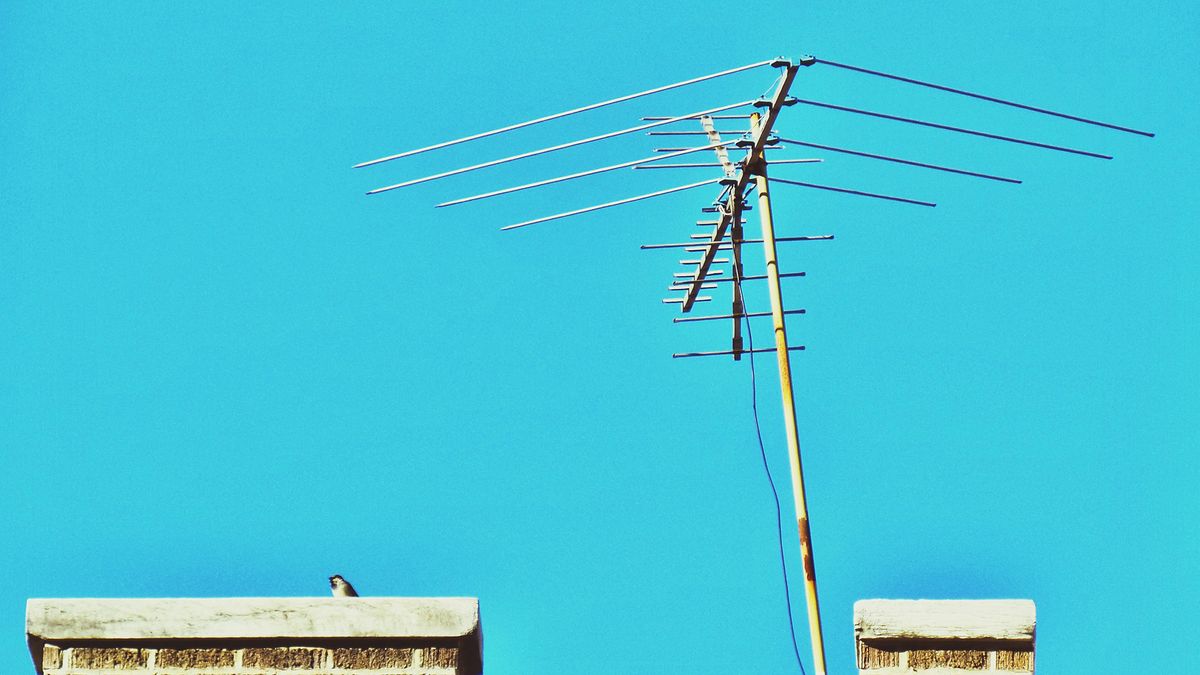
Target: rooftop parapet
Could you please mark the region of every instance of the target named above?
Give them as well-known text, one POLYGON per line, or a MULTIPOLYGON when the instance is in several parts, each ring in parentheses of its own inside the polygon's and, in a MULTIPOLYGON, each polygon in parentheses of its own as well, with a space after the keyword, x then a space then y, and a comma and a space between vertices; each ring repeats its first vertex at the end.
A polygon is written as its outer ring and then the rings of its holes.
POLYGON ((38 675, 98 675, 116 670, 133 675, 230 675, 256 675, 286 671, 301 675, 371 675, 385 670, 390 675, 477 675, 482 672, 482 640, 477 599, 471 598, 350 597, 346 598, 30 599, 27 604, 26 634, 38 675))

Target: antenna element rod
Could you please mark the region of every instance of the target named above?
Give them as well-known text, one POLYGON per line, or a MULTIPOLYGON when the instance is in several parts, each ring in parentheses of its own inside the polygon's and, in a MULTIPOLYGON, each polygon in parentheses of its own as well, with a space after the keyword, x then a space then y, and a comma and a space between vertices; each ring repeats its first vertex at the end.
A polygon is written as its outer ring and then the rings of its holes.
POLYGON ((835 110, 870 116, 960 133, 978 136, 986 138, 1086 156, 1103 159, 1112 159, 1112 156, 1033 141, 1026 140, 946 125, 848 107, 804 99, 795 99, 798 103, 835 110))
MULTIPOLYGON (((653 132, 647 132, 647 136, 674 136, 697 135, 707 135, 708 131, 655 131, 653 132)), ((744 135, 751 132, 743 130, 715 130, 715 133, 727 135, 744 135)))
MULTIPOLYGON (((375 194, 481 169, 552 152, 589 143, 639 131, 666 123, 667 122, 654 122, 649 124, 633 127, 523 153, 462 168, 436 174, 372 190, 366 194, 375 194)), ((751 104, 754 101, 744 101, 712 109, 713 110, 723 110, 751 104)))
POLYGON ((936 203, 861 191, 855 190, 796 181, 774 177, 769 180, 793 185, 849 194, 918 205, 930 207, 936 207, 936 203))
MULTIPOLYGON (((652 165, 641 165, 632 167, 635 169, 653 169, 715 167, 721 167, 722 163, 676 163, 674 164, 652 165)), ((773 160, 771 164, 785 164, 818 163, 823 162, 823 159, 817 158, 806 158, 804 159, 787 159, 773 160)), ((740 161, 735 164, 742 164, 740 161)))
POLYGON ((548 221, 589 212, 681 191, 720 182, 724 178, 716 178, 658 191, 584 208, 522 222, 500 228, 502 231, 514 229, 548 221))
MULTIPOLYGON (((683 243, 655 244, 640 245, 640 250, 647 250, 673 248, 684 248, 689 251, 694 248, 697 251, 706 250, 709 246, 699 246, 695 241, 683 243)), ((834 239, 834 235, 814 235, 810 236, 782 237, 776 237, 776 242, 830 240, 834 239)), ((763 243, 762 239, 742 239, 741 243, 763 243)), ((727 249, 732 245, 728 243, 718 244, 718 249, 727 249)), ((699 235, 707 238, 709 235, 699 235)), ((714 273, 710 271, 710 275, 714 273)))
POLYGON ((864 68, 817 58, 816 62, 840 68, 917 85, 966 96, 990 102, 1066 119, 1087 124, 1140 135, 1148 137, 1154 137, 1154 133, 1142 131, 1117 125, 1058 112, 1029 105, 988 96, 946 86, 864 68))
MULTIPOLYGON (((678 353, 672 354, 672 358, 680 358, 727 355, 742 354, 753 352, 754 353, 760 353, 772 351, 776 351, 775 347, 763 348, 751 350, 744 349, 735 351, 730 350, 720 351, 678 353)), ((801 351, 805 350, 805 345, 788 347, 788 351, 801 351)), ((817 674, 824 675, 824 670, 820 670, 817 674)))
MULTIPOLYGON (((691 285, 702 283, 733 282, 739 283, 743 281, 754 280, 767 280, 772 278, 768 275, 740 276, 715 279, 707 277, 700 279, 677 279, 672 282, 673 285, 685 287, 691 285)), ((805 277, 807 272, 796 272, 792 273, 781 273, 777 275, 780 278, 805 277)))
MULTIPOLYGON (((930 164, 870 153, 788 139, 780 138, 782 142, 790 144, 814 148, 897 163, 986 179, 1017 184, 1021 184, 1021 180, 1008 178, 948 167, 930 164)), ((781 163, 778 160, 771 163, 781 163)))
MULTIPOLYGON (((772 312, 756 312, 752 313, 732 314, 725 315, 691 316, 677 317, 673 319, 674 323, 692 322, 712 320, 725 320, 746 317, 750 318, 772 316, 772 312)), ((806 309, 797 309, 793 310, 786 310, 782 313, 786 315, 806 314, 806 309)))
POLYGON ((534 188, 624 168, 628 168, 642 163, 655 161, 713 149, 731 144, 730 140, 705 146, 682 150, 671 154, 654 156, 552 178, 472 196, 453 200, 437 204, 437 208, 455 205, 534 188))
POLYGON ((354 168, 360 168, 455 145, 534 125, 540 123, 630 100, 751 69, 772 63, 772 61, 763 61, 731 69, 624 96, 558 113, 457 139, 436 144, 357 164, 354 168))
MULTIPOLYGON (((747 115, 713 115, 711 119, 748 119, 750 115, 746 114, 747 115)), ((657 120, 666 120, 671 118, 664 116, 646 116, 639 118, 644 121, 657 120)), ((691 120, 691 117, 687 118, 691 120)))

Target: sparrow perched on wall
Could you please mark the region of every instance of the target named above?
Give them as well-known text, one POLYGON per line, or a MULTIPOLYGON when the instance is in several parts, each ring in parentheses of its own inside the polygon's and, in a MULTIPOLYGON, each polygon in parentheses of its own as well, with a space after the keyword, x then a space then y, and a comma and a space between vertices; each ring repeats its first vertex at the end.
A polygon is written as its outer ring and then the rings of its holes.
POLYGON ((336 574, 328 578, 331 586, 333 597, 358 597, 358 593, 355 591, 354 587, 341 576, 336 574))

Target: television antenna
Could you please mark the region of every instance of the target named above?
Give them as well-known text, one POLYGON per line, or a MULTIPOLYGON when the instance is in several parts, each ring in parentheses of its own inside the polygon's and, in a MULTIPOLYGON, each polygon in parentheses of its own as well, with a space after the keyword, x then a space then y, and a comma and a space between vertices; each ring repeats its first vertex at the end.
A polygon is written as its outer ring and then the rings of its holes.
POLYGON ((719 186, 716 198, 701 210, 707 215, 695 225, 712 229, 689 235, 689 242, 642 245, 643 250, 678 250, 698 256, 680 261, 686 271, 675 273, 668 289, 681 294, 663 299, 686 315, 698 304, 713 300, 700 292, 730 284, 731 304, 729 314, 677 317, 674 322, 729 320, 732 324, 731 349, 675 353, 674 358, 729 356, 738 361, 745 353, 776 352, 794 504, 803 568, 808 623, 815 675, 825 675, 826 668, 814 563, 791 374, 790 353, 805 348, 789 344, 785 317, 804 313, 804 309, 784 309, 781 278, 804 276, 805 272, 779 272, 777 243, 833 240, 833 234, 777 237, 771 207, 771 183, 775 183, 927 207, 937 206, 933 202, 842 187, 768 176, 768 165, 821 162, 820 158, 768 159, 768 152, 797 146, 1016 185, 1019 179, 780 136, 774 129, 784 108, 803 105, 1096 159, 1112 160, 1111 155, 956 126, 791 96, 789 92, 800 70, 814 65, 901 82, 1093 126, 1148 137, 1153 133, 890 73, 809 56, 793 60, 782 58, 760 61, 443 142, 362 162, 353 168, 363 168, 450 147, 741 72, 767 67, 779 71, 769 95, 708 108, 682 115, 642 117, 643 124, 396 183, 368 191, 369 196, 644 131, 651 136, 704 136, 705 145, 656 149, 655 155, 438 203, 438 208, 491 198, 623 169, 647 170, 711 167, 720 171, 716 177, 506 225, 501 230, 517 229, 707 186, 719 186), (756 349, 743 343, 742 321, 771 316, 775 347, 756 349), (742 285, 748 281, 766 281, 770 311, 747 312, 742 285), (745 244, 763 244, 765 274, 744 276, 741 251, 745 244), (744 214, 757 208, 761 237, 752 240, 744 238, 744 214), (712 161, 662 163, 700 153, 713 153, 712 161), (699 129, 679 130, 672 125, 699 122, 699 129), (722 130, 716 127, 727 123, 745 125, 746 129, 722 130), (717 265, 729 265, 729 276, 717 265), (756 207, 747 200, 755 193, 756 207))

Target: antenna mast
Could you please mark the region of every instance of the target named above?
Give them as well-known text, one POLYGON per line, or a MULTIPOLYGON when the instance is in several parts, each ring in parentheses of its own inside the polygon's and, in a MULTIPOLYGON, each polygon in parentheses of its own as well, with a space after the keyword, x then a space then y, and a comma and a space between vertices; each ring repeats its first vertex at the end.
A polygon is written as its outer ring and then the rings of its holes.
MULTIPOLYGON (((826 665, 789 354, 805 347, 789 345, 785 317, 805 313, 804 309, 785 309, 780 279, 805 276, 804 272, 780 273, 776 243, 832 240, 834 235, 776 236, 771 200, 771 182, 928 207, 936 206, 934 202, 768 176, 767 150, 803 147, 1009 184, 1021 184, 1018 179, 813 142, 779 137, 774 131, 782 109, 798 103, 821 108, 1096 159, 1112 159, 1111 155, 834 104, 789 97, 789 91, 801 66, 824 65, 839 70, 880 77, 1093 126, 1150 137, 1152 133, 870 69, 807 56, 795 61, 781 58, 757 62, 452 140, 394 154, 355 165, 365 167, 448 147, 768 65, 781 70, 771 97, 742 101, 675 117, 643 117, 644 124, 373 189, 367 194, 377 194, 629 134, 687 121, 700 121, 701 131, 647 131, 650 136, 704 135, 708 143, 699 147, 657 149, 662 154, 442 202, 437 207, 447 207, 623 169, 689 169, 708 166, 720 169, 721 176, 518 222, 500 229, 516 229, 710 185, 721 185, 720 194, 704 212, 715 214, 715 220, 696 221, 698 226, 712 226, 711 232, 691 235, 692 242, 642 245, 641 249, 678 249, 701 254, 698 259, 679 261, 695 269, 675 274, 669 289, 683 294, 662 300, 679 306, 685 315, 698 303, 712 300, 699 292, 731 283, 731 310, 730 314, 675 318, 676 323, 712 320, 733 320, 731 350, 675 353, 674 358, 728 355, 739 361, 743 354, 775 351, 777 359, 795 512, 803 566, 805 595, 815 675, 826 675, 826 665), (776 347, 744 349, 741 322, 771 316, 776 347), (766 280, 771 312, 747 312, 742 283, 766 280), (742 246, 748 243, 763 244, 765 274, 744 276, 742 246), (754 208, 745 200, 755 190, 762 238, 748 241, 743 235, 743 215, 754 208), (711 150, 717 162, 664 164, 658 161, 711 150), (722 131, 717 129, 714 120, 748 120, 750 130, 722 131), (749 106, 756 108, 749 114, 717 114, 749 106), (746 153, 738 162, 730 159, 730 150, 746 153), (731 277, 713 265, 730 263, 731 277), (731 259, 717 258, 718 251, 730 251, 731 259)), ((811 164, 822 159, 776 159, 779 165, 811 164)))
MULTIPOLYGON (((754 175, 762 237, 765 265, 775 341, 794 505, 803 565, 805 595, 815 672, 822 675, 826 670, 814 560, 808 518, 808 511, 791 374, 790 355, 785 319, 767 172, 766 157, 760 154, 751 158, 745 173, 754 175)), ((763 126, 756 112, 751 117, 751 128, 760 133, 769 132, 769 127, 763 126)))

